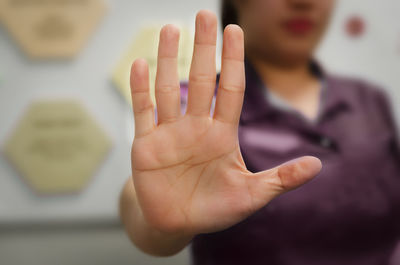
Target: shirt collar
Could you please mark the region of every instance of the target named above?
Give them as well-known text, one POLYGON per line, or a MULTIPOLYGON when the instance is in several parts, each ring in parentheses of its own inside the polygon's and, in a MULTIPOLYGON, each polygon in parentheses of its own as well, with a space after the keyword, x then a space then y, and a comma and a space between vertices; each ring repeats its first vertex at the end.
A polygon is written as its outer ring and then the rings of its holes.
MULTIPOLYGON (((263 117, 275 115, 281 111, 271 104, 266 98, 264 93, 267 88, 260 77, 256 70, 251 63, 249 59, 245 56, 246 87, 241 118, 243 122, 259 119, 263 117)), ((341 93, 340 88, 340 82, 333 76, 327 73, 325 69, 321 66, 317 60, 313 58, 310 62, 310 66, 315 73, 320 76, 325 85, 324 94, 323 96, 324 100, 321 111, 321 119, 327 114, 344 107, 351 107, 351 103, 349 99, 346 95, 346 93, 341 93)))

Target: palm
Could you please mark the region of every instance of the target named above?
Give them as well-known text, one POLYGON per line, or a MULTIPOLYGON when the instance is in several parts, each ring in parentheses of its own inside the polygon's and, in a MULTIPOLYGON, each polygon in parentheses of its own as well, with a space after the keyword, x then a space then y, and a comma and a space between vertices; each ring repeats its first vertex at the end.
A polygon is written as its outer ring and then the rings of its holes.
POLYGON ((217 231, 228 227, 240 221, 267 203, 281 192, 295 187, 309 179, 319 171, 318 161, 310 158, 304 158, 295 163, 255 174, 248 171, 241 156, 237 136, 238 121, 244 92, 243 37, 240 28, 231 26, 225 30, 220 87, 218 93, 214 116, 210 118, 209 113, 215 80, 215 64, 216 18, 204 11, 197 16, 195 44, 189 84, 189 93, 187 113, 182 117, 179 107, 179 83, 177 75, 177 50, 179 37, 174 27, 168 25, 161 30, 156 85, 156 93, 159 121, 158 125, 154 124, 152 107, 148 93, 148 70, 143 61, 135 62, 132 69, 132 98, 135 116, 136 134, 132 149, 132 169, 136 192, 144 215, 149 222, 162 231, 175 232, 195 233, 217 231))
MULTIPOLYGON (((237 132, 232 125, 226 124, 208 118, 186 117, 176 122, 162 127, 148 135, 135 141, 132 151, 135 168, 136 183, 138 194, 143 203, 149 208, 148 215, 152 218, 162 217, 164 224, 170 228, 183 226, 189 229, 199 229, 207 231, 220 228, 215 225, 213 220, 207 217, 211 215, 217 218, 227 218, 234 222, 243 216, 243 208, 239 205, 244 203, 249 204, 249 195, 245 180, 245 176, 248 172, 241 158, 236 137, 237 132), (147 149, 150 153, 145 155, 147 149), (162 208, 159 203, 163 202, 162 208), (152 152, 157 149, 157 153, 152 152)), ((222 227, 230 224, 220 223, 222 227)))

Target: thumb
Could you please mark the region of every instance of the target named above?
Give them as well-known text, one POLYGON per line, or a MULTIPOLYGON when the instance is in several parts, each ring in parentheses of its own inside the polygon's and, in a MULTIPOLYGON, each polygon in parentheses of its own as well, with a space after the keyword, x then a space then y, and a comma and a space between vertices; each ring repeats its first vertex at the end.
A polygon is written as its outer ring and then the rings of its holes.
POLYGON ((318 158, 310 156, 306 156, 298 158, 289 161, 274 168, 253 174, 247 177, 250 195, 252 198, 254 212, 255 211, 262 207, 278 195, 296 188, 306 183, 316 176, 320 171, 322 167, 321 161, 318 158))
POLYGON ((296 188, 304 184, 309 181, 317 175, 320 171, 322 167, 322 163, 318 158, 311 156, 306 156, 297 158, 287 162, 277 167, 275 178, 278 178, 281 182, 283 192, 291 190, 296 188))

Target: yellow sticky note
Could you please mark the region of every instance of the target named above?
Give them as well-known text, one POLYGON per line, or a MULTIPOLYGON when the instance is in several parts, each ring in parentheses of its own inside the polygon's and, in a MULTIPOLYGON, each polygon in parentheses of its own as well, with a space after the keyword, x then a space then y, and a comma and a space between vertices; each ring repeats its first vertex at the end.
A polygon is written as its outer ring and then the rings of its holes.
POLYGON ((51 194, 77 192, 85 187, 110 148, 110 142, 107 136, 81 105, 73 101, 44 101, 34 103, 30 106, 6 144, 5 151, 6 155, 33 189, 40 193, 51 194))
MULTIPOLYGON (((117 65, 113 73, 113 80, 117 88, 127 101, 131 104, 130 83, 130 72, 133 61, 138 58, 142 58, 146 59, 149 65, 150 87, 151 96, 154 103, 155 103, 154 89, 157 64, 157 60, 159 36, 162 25, 151 26, 143 27, 139 32, 134 40, 117 65)), ((188 79, 192 55, 193 49, 193 39, 188 28, 182 26, 180 29, 180 41, 178 59, 179 62, 178 67, 179 79, 188 79)))
POLYGON ((70 57, 74 55, 81 49, 98 22, 105 12, 106 8, 103 0, 0 0, 0 18, 3 23, 10 33, 25 52, 32 58, 59 58, 70 57))

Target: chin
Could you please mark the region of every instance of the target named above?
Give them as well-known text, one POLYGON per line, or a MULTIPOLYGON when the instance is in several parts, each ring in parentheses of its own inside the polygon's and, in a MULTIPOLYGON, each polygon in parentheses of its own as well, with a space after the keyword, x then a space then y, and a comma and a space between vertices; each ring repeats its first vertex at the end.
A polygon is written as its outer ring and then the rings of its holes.
POLYGON ((309 45, 310 44, 294 43, 293 42, 289 45, 282 45, 280 48, 280 52, 279 52, 282 56, 284 58, 289 59, 294 61, 294 62, 307 60, 312 56, 314 48, 309 45))
POLYGON ((312 56, 312 54, 307 52, 301 51, 295 51, 292 50, 288 51, 281 51, 276 58, 276 60, 279 64, 287 66, 295 66, 303 63, 310 60, 312 56))

